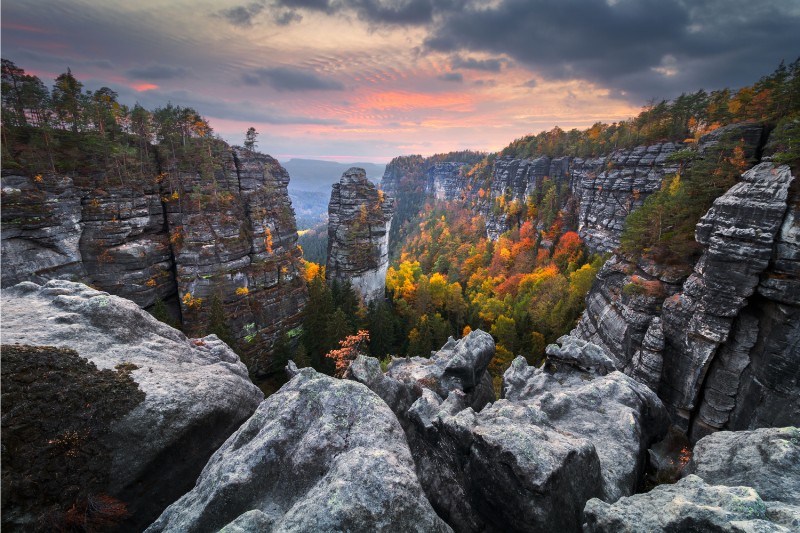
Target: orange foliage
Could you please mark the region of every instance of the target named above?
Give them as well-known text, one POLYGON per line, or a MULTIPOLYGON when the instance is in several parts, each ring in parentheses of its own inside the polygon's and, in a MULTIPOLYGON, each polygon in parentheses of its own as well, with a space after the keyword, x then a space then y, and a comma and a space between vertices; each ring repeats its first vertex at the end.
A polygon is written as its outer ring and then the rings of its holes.
POLYGON ((352 335, 348 336, 344 339, 339 341, 341 348, 328 352, 325 356, 333 360, 336 368, 335 375, 341 377, 356 357, 362 351, 362 347, 370 341, 369 332, 365 330, 359 330, 356 335, 352 335))

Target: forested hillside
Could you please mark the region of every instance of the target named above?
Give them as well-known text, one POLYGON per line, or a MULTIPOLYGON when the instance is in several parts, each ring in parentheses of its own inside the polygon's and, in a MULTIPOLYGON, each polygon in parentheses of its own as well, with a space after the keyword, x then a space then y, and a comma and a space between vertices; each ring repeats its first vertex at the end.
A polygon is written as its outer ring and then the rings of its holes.
MULTIPOLYGON (((634 188, 619 251, 630 257, 640 257, 689 270, 701 249, 694 239, 694 227, 716 197, 726 191, 752 163, 765 154, 778 153, 775 160, 797 167, 800 157, 800 60, 738 90, 701 91, 646 106, 638 116, 611 125, 599 123, 588 129, 565 131, 559 128, 518 139, 497 154, 453 153, 426 158, 411 155, 397 158, 388 164, 383 187, 400 200, 390 234, 394 260, 387 277, 387 301, 358 310, 347 287, 326 288, 316 267, 307 270, 312 287, 308 314, 319 317, 332 312, 327 338, 316 336, 303 347, 319 362, 325 351, 337 347, 337 337, 364 328, 371 332, 370 354, 380 357, 388 355, 426 355, 443 344, 449 335, 457 337, 477 327, 491 332, 498 344, 497 354, 490 369, 496 381, 516 354, 538 365, 544 354, 544 347, 572 329, 605 256, 589 253, 577 232, 579 203, 574 184, 555 176, 547 176, 521 200, 511 189, 497 190, 497 160, 571 157, 581 162, 646 145, 671 142, 676 148, 660 163, 671 172, 661 181, 661 188, 643 200, 634 188), (449 161, 464 163, 457 172, 462 187, 456 200, 437 201, 432 198, 431 172, 435 164, 449 161), (738 136, 744 129, 725 130, 728 125, 755 123, 771 134, 771 144, 738 136), (493 239, 487 235, 487 218, 511 229, 493 239)), ((609 172, 617 163, 609 157, 601 170, 609 172)))

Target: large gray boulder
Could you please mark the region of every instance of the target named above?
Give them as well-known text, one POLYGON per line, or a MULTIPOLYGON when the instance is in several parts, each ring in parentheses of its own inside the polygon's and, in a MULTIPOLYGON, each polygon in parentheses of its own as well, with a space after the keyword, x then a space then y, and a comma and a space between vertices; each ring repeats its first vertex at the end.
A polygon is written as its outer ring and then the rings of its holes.
POLYGON ((193 489, 168 508, 146 531, 150 532, 241 531, 389 531, 443 532, 451 530, 436 514, 425 496, 414 472, 414 464, 403 431, 393 413, 379 397, 362 384, 328 377, 309 369, 302 369, 276 393, 263 402, 256 412, 210 459, 193 489))
POLYGON ((649 533, 694 531, 727 533, 762 532, 786 533, 797 531, 800 526, 800 508, 765 502, 753 488, 741 486, 733 487, 709 485, 696 475, 690 475, 673 485, 661 485, 646 493, 624 498, 612 504, 593 498, 586 504, 584 533, 616 533, 622 531, 629 533, 649 533))
POLYGON ((42 286, 27 281, 2 291, 2 335, 4 343, 71 348, 102 370, 124 367, 146 397, 114 426, 108 440, 113 455, 107 493, 126 503, 132 515, 128 524, 131 529, 140 530, 155 518, 168 504, 187 491, 212 453, 256 408, 264 395, 249 379, 247 369, 233 351, 213 335, 200 339, 189 339, 182 333, 156 320, 132 302, 73 282, 54 280, 42 286))
POLYGON ((599 346, 565 335, 558 340, 561 346, 551 345, 547 347, 547 362, 543 368, 531 368, 523 357, 516 358, 504 376, 505 398, 522 404, 543 414, 548 424, 558 431, 591 441, 599 458, 602 478, 602 498, 609 502, 634 493, 644 473, 648 447, 666 434, 669 422, 666 410, 656 395, 646 386, 618 371, 607 372, 614 367, 599 346))
POLYGON ((695 446, 692 459, 687 468, 687 472, 693 473, 701 477, 710 484, 732 486, 745 485, 753 487, 764 500, 772 500, 800 506, 800 429, 793 427, 765 428, 751 431, 731 432, 718 432, 703 438, 695 446))
POLYGON ((664 434, 668 425, 666 411, 654 393, 631 378, 613 370, 612 362, 598 346, 571 337, 560 338, 561 346, 548 346, 548 362, 545 369, 531 367, 519 356, 504 376, 505 399, 475 404, 475 395, 494 349, 489 336, 477 330, 457 343, 451 340, 429 360, 415 358, 394 361, 384 375, 375 359, 359 358, 351 366, 349 376, 371 387, 390 405, 404 425, 422 486, 438 514, 458 531, 575 531, 581 526, 584 503, 593 496, 612 501, 634 492, 643 474, 647 448, 664 434), (459 368, 458 379, 450 379, 446 369, 459 368), (469 382, 473 389, 460 388, 469 382))

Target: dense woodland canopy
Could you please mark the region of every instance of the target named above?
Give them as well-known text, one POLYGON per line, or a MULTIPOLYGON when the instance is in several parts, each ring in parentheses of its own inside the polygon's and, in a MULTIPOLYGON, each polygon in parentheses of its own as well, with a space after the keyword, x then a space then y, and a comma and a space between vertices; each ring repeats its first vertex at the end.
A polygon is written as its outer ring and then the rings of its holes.
MULTIPOLYGON (((689 265, 696 251, 693 227, 714 199, 730 187, 749 164, 738 138, 725 139, 713 152, 700 154, 695 146, 702 135, 728 124, 747 121, 761 122, 772 135, 764 153, 798 170, 800 166, 800 59, 747 87, 685 94, 671 101, 651 102, 637 117, 611 124, 598 123, 583 131, 557 128, 518 139, 495 155, 466 151, 428 157, 404 155, 391 164, 401 178, 391 235, 393 264, 387 277, 387 301, 364 306, 349 285, 325 284, 323 267, 309 262, 305 271, 310 296, 301 340, 284 338, 275 349, 278 359, 290 358, 333 374, 334 362, 323 357, 346 337, 364 329, 370 333, 369 353, 375 356, 427 355, 442 345, 450 334, 457 337, 475 327, 490 331, 498 342, 498 355, 491 369, 495 379, 518 353, 537 364, 541 359, 545 345, 571 329, 583 308, 583 300, 604 258, 588 256, 575 228, 576 203, 568 190, 548 180, 524 203, 496 198, 490 208, 495 215, 505 215, 513 228, 495 242, 486 238, 485 222, 478 212, 492 179, 493 164, 497 157, 600 156, 619 149, 665 141, 681 142, 683 147, 672 156, 680 170, 628 218, 619 251, 631 257, 647 255, 661 262, 689 265), (438 161, 461 161, 473 192, 459 201, 438 204, 425 199, 425 170, 438 161)), ((167 165, 196 169, 212 177, 218 155, 226 145, 194 109, 169 103, 155 110, 124 106, 111 88, 87 91, 69 70, 56 78, 52 89, 5 58, 2 63, 2 167, 31 173, 103 173, 118 180, 149 179, 167 165)))

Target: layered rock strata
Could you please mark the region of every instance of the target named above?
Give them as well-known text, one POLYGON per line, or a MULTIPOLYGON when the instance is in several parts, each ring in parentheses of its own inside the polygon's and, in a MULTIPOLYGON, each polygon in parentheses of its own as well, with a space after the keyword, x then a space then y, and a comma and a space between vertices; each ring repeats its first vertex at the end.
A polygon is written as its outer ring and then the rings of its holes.
MULTIPOLYGON (((126 528, 139 531, 156 517, 167 505, 189 489, 212 452, 254 411, 263 398, 263 393, 249 381, 247 369, 231 349, 214 336, 194 340, 155 319, 132 302, 73 282, 53 280, 42 286, 27 281, 2 291, 2 335, 4 343, 70 348, 102 370, 124 368, 145 397, 115 423, 105 440, 111 455, 105 492, 126 503, 131 516, 126 528)), ((59 409, 59 395, 53 395, 51 409, 59 409)), ((4 411, 15 408, 4 403, 4 411)))
POLYGON ((462 172, 467 163, 450 161, 438 162, 427 169, 426 174, 427 181, 426 186, 426 194, 429 196, 441 201, 449 201, 460 200, 465 198, 468 180, 462 172))
POLYGON ((394 209, 394 200, 377 189, 367 178, 364 170, 354 167, 344 173, 339 183, 334 184, 329 205, 328 242, 326 277, 329 282, 350 282, 367 302, 385 297, 385 279, 388 268, 388 255, 389 235, 394 209))
POLYGON ((349 377, 365 383, 390 405, 404 426, 422 485, 438 514, 458 531, 497 531, 578 530, 585 501, 595 496, 612 500, 634 492, 642 474, 648 445, 666 432, 667 416, 657 397, 644 386, 616 371, 601 349, 579 339, 563 338, 561 347, 549 346, 550 370, 531 368, 520 356, 504 376, 506 398, 493 403, 475 402, 494 343, 485 332, 475 331, 456 343, 451 341, 427 363, 419 358, 393 361, 384 375, 375 359, 362 357, 353 362, 349 377), (442 368, 459 369, 451 380, 442 368))
POLYGON ((148 528, 147 532, 244 531, 316 531, 443 532, 452 531, 436 514, 424 494, 415 475, 413 460, 400 425, 387 405, 366 387, 358 383, 330 378, 309 369, 301 369, 281 390, 264 401, 250 419, 222 445, 207 464, 193 489, 173 504, 148 528))
POLYGON ((224 328, 231 334, 228 340, 246 352, 251 369, 260 374, 272 371, 267 354, 280 336, 300 324, 300 314, 307 297, 299 271, 301 258, 292 208, 287 194, 288 174, 274 159, 258 154, 226 150, 216 156, 213 170, 189 172, 175 167, 150 175, 37 176, 30 177, 3 172, 2 253, 4 287, 25 280, 40 282, 55 278, 79 280, 131 300, 148 309, 166 301, 189 333, 224 328))
POLYGON ((719 198, 697 225, 696 238, 706 249, 690 276, 684 280, 680 272, 644 262, 634 265, 616 256, 605 265, 587 299, 587 309, 574 333, 604 347, 620 368, 648 384, 668 405, 677 424, 696 440, 717 429, 744 429, 800 422, 800 366, 796 359, 800 338, 800 300, 798 294, 800 263, 800 228, 797 221, 799 189, 788 167, 763 162, 745 173, 740 182, 719 198))

